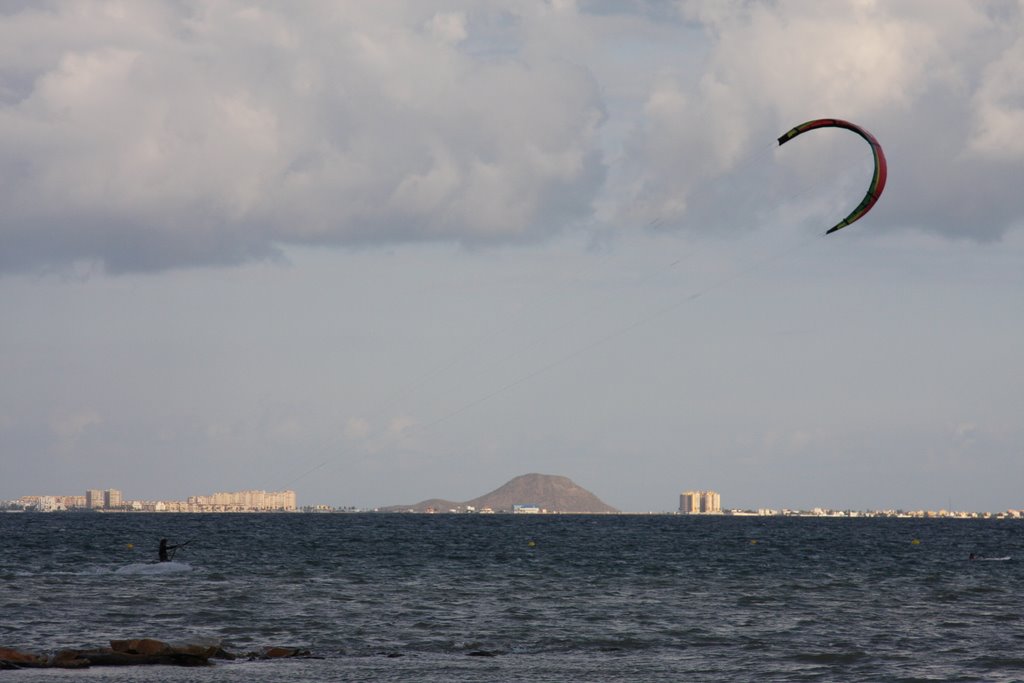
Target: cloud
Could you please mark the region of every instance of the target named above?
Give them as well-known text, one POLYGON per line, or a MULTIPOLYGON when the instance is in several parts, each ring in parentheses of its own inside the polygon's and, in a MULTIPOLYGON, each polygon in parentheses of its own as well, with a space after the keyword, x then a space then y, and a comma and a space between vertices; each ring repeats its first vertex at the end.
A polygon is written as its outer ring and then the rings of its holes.
POLYGON ((1024 36, 1020 34, 1021 22, 1016 23, 1017 37, 998 57, 984 67, 980 84, 972 96, 973 133, 969 148, 981 156, 1020 164, 1024 159, 1024 70, 1020 69, 1024 61, 1024 36))
MULTIPOLYGON (((1024 86, 1020 69, 1024 15, 1021 3, 842 2, 681 3, 676 17, 657 5, 611 5, 564 2, 452 2, 439 12, 428 3, 398 0, 369 3, 308 2, 296 6, 244 3, 131 3, 86 1, 14 6, 0 17, 0 273, 94 262, 115 273, 275 259, 287 244, 350 246, 435 241, 482 245, 541 240, 571 227, 599 223, 722 231, 724 226, 756 226, 780 201, 780 166, 748 170, 744 162, 794 124, 818 116, 840 116, 863 123, 884 142, 891 162, 890 186, 875 219, 955 238, 996 240, 1022 220, 1017 193, 1024 179, 1024 86), (747 198, 745 213, 735 206, 737 195, 747 198)), ((811 179, 836 170, 827 146, 814 155, 786 150, 808 162, 788 169, 811 179)))
POLYGON ((428 22, 429 29, 436 39, 449 44, 457 44, 465 40, 467 36, 466 17, 465 12, 453 12, 451 13, 436 13, 428 22))
MULTIPOLYGON (((1024 137, 1024 82, 1020 70, 1024 7, 1020 4, 982 5, 966 2, 945 2, 940 9, 927 2, 856 2, 819 4, 784 0, 772 3, 682 3, 684 17, 703 25, 710 43, 708 63, 698 80, 668 73, 652 91, 629 143, 628 156, 638 178, 630 207, 636 221, 676 222, 690 229, 720 231, 727 225, 755 226, 764 223, 755 211, 779 204, 780 176, 793 172, 778 166, 757 176, 743 167, 749 153, 800 122, 819 117, 840 117, 863 124, 881 140, 890 161, 890 185, 873 218, 894 227, 909 227, 957 238, 992 240, 1024 221, 1016 190, 1024 181, 1020 142, 1024 137), (754 207, 738 220, 720 192, 725 171, 732 173, 730 190, 754 207)), ((843 170, 831 140, 815 144, 816 159, 806 159, 799 171, 807 179, 835 175, 839 184, 843 170)))
POLYGON ((388 420, 387 427, 387 434, 395 436, 404 436, 406 432, 418 424, 415 419, 407 416, 395 416, 388 420))
POLYGON ((91 430, 102 424, 103 420, 99 413, 92 409, 82 409, 75 411, 66 411, 52 417, 49 426, 51 432, 58 441, 60 450, 70 450, 91 430))
POLYGON ((368 421, 363 418, 351 418, 346 421, 344 431, 345 437, 351 440, 362 440, 367 438, 370 434, 370 426, 368 421))
POLYGON ((957 424, 954 430, 955 437, 959 442, 969 444, 975 441, 979 434, 978 424, 971 422, 957 424))
POLYGON ((491 59, 459 49, 468 29, 464 13, 434 14, 418 3, 310 4, 286 9, 242 3, 142 6, 97 2, 28 8, 4 18, 0 39, 5 45, 0 132, 4 249, 0 269, 97 259, 113 272, 235 262, 272 256, 280 244, 355 244, 439 240, 481 243, 536 239, 585 216, 604 176, 597 136, 604 115, 596 84, 584 68, 545 58, 491 59))

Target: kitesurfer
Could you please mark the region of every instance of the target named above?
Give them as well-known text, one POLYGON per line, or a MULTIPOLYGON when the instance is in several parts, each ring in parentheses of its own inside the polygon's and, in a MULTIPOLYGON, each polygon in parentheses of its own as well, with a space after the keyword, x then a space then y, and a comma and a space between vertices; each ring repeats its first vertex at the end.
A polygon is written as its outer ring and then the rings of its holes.
POLYGON ((179 548, 182 545, 168 545, 168 540, 165 538, 161 538, 159 546, 159 562, 166 562, 170 561, 171 557, 167 551, 179 548))

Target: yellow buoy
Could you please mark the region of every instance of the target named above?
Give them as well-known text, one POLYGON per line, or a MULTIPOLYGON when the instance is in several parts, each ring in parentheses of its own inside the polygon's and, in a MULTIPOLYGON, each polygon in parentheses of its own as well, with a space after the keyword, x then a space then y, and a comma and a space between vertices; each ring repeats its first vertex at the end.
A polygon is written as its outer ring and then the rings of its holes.
POLYGON ((920 540, 918 539, 913 539, 911 542, 912 545, 918 545, 920 544, 920 540))
POLYGON ((752 539, 749 543, 753 545, 758 543, 759 542, 755 539, 752 539))
POLYGON ((127 548, 130 550, 134 548, 134 545, 130 543, 128 545, 127 543, 127 548))
POLYGON ((530 547, 532 548, 536 546, 536 542, 532 540, 529 540, 528 543, 528 547, 530 547))

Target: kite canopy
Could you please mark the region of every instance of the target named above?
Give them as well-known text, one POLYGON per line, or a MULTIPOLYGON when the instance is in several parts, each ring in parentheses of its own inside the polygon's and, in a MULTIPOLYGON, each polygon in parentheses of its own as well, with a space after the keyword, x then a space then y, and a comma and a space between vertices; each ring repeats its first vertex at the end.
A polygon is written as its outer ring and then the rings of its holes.
POLYGON ((830 234, 860 219, 873 207, 880 197, 885 187, 887 175, 887 165, 883 150, 875 137, 863 128, 847 121, 838 119, 819 119, 806 122, 797 126, 777 139, 780 146, 801 134, 811 130, 827 127, 835 127, 848 129, 856 133, 866 140, 871 146, 875 163, 873 176, 866 195, 857 207, 844 219, 824 233, 830 234))

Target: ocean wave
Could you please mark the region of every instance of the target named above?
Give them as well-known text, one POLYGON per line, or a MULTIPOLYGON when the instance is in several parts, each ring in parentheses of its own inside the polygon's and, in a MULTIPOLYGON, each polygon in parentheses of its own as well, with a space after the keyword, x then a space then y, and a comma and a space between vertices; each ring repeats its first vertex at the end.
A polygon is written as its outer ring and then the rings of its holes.
POLYGON ((124 575, 159 576, 173 574, 189 573, 193 571, 193 567, 187 563, 170 561, 172 562, 140 563, 130 564, 113 570, 114 574, 124 575))

